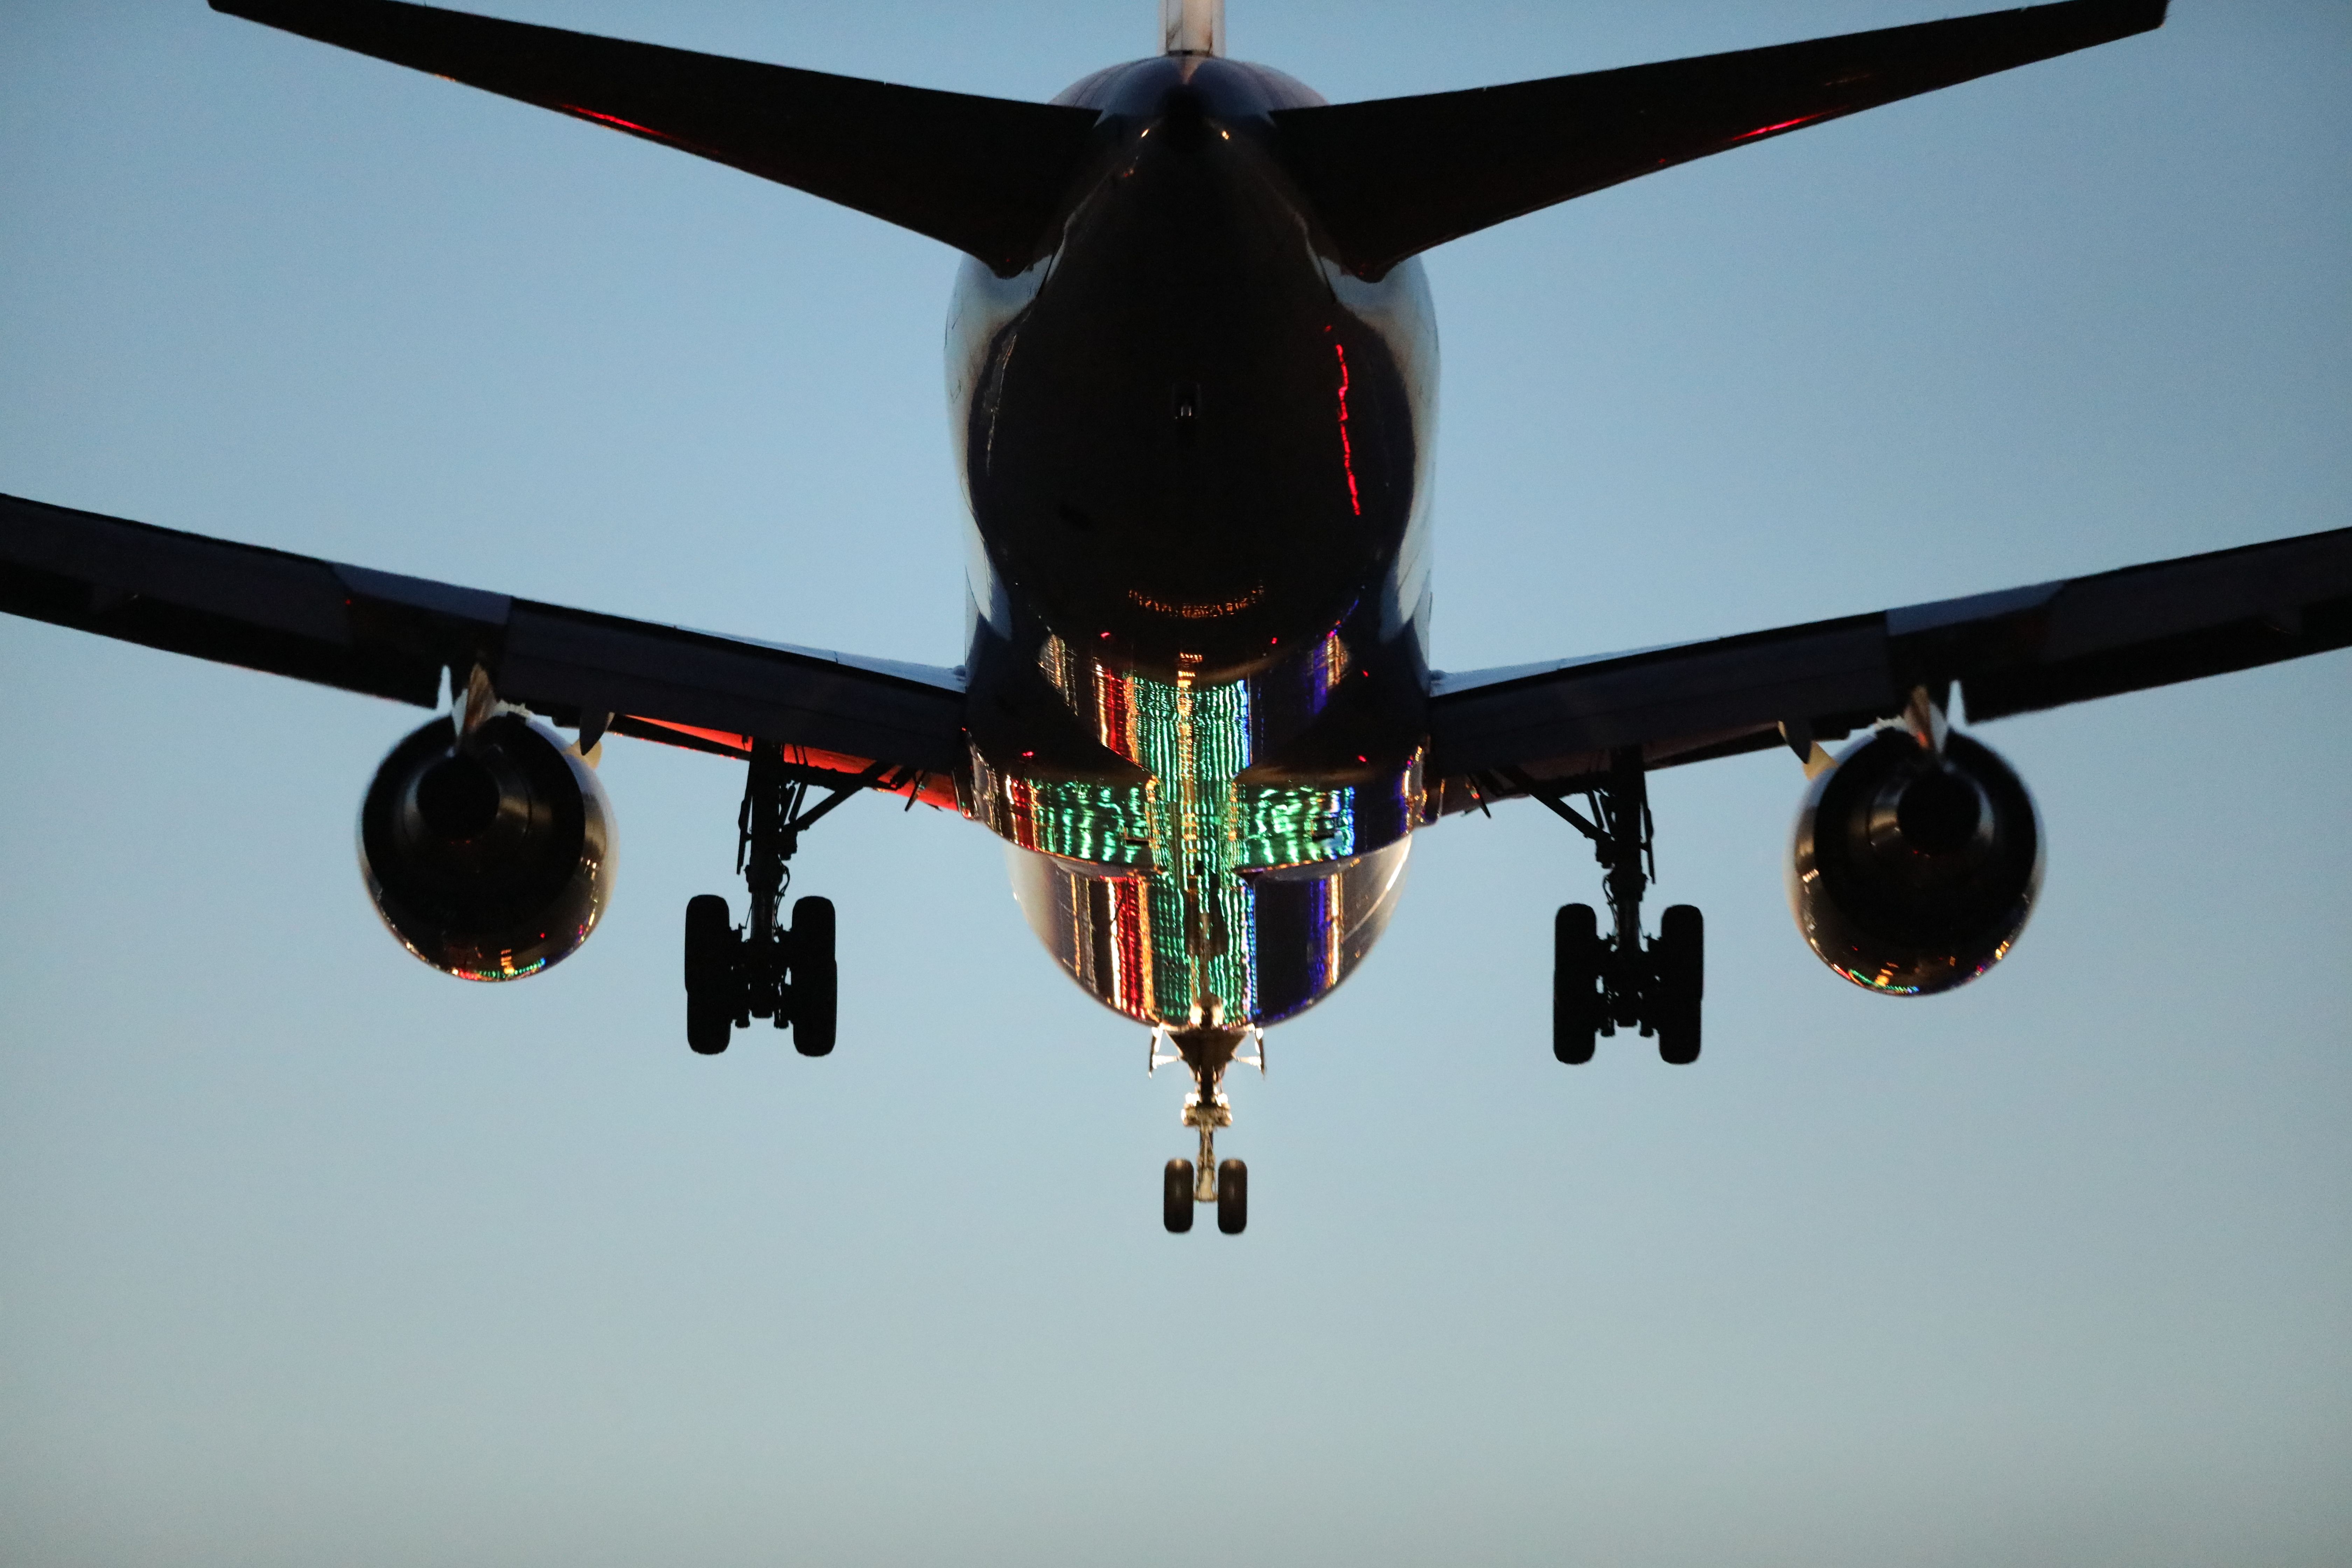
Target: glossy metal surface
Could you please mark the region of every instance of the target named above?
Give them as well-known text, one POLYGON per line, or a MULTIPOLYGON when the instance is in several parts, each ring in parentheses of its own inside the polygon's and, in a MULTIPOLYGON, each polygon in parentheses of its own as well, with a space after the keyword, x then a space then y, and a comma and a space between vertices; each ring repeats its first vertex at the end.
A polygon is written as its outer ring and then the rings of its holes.
POLYGON ((458 978, 494 982, 533 975, 576 950, 591 934, 611 898, 615 843, 610 806, 593 770, 546 728, 513 712, 488 718, 460 740, 448 718, 436 719, 408 735, 381 764, 362 803, 358 833, 361 867, 371 897, 390 931, 419 959, 458 978))
POLYGON ((1269 149, 1271 110, 1318 100, 1280 73, 1202 56, 1140 61, 1087 78, 1061 100, 1102 110, 1111 153, 1075 205, 1055 256, 1009 281, 971 262, 960 277, 948 335, 951 413, 973 524, 970 813, 1022 849, 1014 875, 1033 923, 1070 973, 1109 1005, 1147 1023, 1270 1023, 1335 986, 1383 924, 1423 798, 1426 461, 1436 364, 1434 325, 1417 264, 1367 285, 1337 267, 1269 149))
POLYGON ((1790 905, 1805 939, 1826 965, 1859 986, 1886 994, 1922 994, 1948 990, 1982 974, 2009 952, 2030 916, 2044 869, 2043 837, 2037 809, 2021 782, 1998 755, 1966 735, 1949 734, 1940 758, 1906 730, 1879 730, 1850 745, 1812 784, 1798 814, 1788 872, 1790 905))
POLYGON ((1402 891, 1411 841, 1402 839, 1369 855, 1256 874, 1188 878, 1121 875, 1040 853, 1009 848, 1008 863, 1017 900, 1033 929, 1067 974, 1097 998, 1131 1019, 1174 1028, 1273 1024, 1295 1016, 1328 994, 1358 967, 1391 918, 1402 891))

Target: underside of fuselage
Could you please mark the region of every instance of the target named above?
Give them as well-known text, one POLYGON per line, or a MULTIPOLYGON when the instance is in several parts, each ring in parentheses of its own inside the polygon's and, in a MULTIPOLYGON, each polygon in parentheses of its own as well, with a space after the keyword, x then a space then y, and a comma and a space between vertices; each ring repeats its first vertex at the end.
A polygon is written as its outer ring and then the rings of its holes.
POLYGON ((1030 921, 1070 975, 1114 1009, 1157 1026, 1264 1025, 1296 1014, 1337 985, 1386 923, 1422 809, 1426 663, 1425 513, 1437 352, 1425 284, 1411 261, 1371 283, 1347 273, 1266 147, 1271 110, 1320 101, 1298 82, 1265 68, 1195 54, 1147 59, 1095 74, 1061 98, 1104 113, 1103 153, 1071 204, 1052 254, 1011 279, 966 262, 947 334, 951 419, 973 526, 970 812, 1015 846, 1013 883, 1030 921))

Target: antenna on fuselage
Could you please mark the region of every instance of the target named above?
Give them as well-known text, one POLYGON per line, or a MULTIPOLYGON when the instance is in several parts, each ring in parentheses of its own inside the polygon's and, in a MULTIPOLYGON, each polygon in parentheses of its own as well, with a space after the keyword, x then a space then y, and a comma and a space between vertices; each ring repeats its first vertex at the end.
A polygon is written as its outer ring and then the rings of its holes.
POLYGON ((1224 0, 1160 0, 1164 54, 1222 57, 1225 50, 1224 0))

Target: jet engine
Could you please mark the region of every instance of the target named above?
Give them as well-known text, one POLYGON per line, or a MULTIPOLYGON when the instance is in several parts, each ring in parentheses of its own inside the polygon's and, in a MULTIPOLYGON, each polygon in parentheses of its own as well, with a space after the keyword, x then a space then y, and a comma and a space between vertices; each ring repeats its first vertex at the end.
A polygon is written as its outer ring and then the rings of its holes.
POLYGON ((1906 729, 1881 730, 1850 746, 1813 782, 1797 817, 1789 869, 1790 903, 1804 938, 1825 964, 1857 985, 1888 994, 1920 994, 1948 990, 1979 976, 2007 953, 2029 918, 2044 871, 2042 835, 2036 807, 2021 780, 1995 752, 1961 734, 1949 733, 1939 753, 1906 729))
POLYGON ((569 954, 587 939, 608 902, 614 872, 614 836, 609 805, 593 770, 550 731, 518 712, 499 712, 461 735, 446 717, 415 731, 384 758, 363 800, 359 825, 360 863, 370 895, 389 929, 417 958, 448 973, 473 981, 498 981, 531 975, 569 954))

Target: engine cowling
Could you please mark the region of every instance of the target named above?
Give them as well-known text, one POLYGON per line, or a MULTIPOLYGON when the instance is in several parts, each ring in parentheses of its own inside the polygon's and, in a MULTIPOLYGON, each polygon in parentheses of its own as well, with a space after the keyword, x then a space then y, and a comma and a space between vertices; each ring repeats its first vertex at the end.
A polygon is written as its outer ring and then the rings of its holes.
POLYGON ((360 866, 371 897, 386 925, 409 952, 437 969, 467 980, 498 981, 533 975, 575 951, 593 931, 611 897, 615 842, 610 806, 593 770, 550 731, 517 712, 493 715, 461 738, 446 718, 435 720, 406 737, 382 763, 363 800, 359 825, 360 866))
POLYGON ((1940 757, 1906 730, 1885 730, 1860 740, 1813 781, 1797 817, 1788 874, 1791 907, 1807 942, 1827 966, 1860 986, 1888 994, 1920 994, 1948 990, 1978 977, 2006 955, 2026 923, 2042 882, 2044 860, 2042 826, 2032 798, 2012 770, 1994 752, 1964 735, 1950 733, 1940 757))

